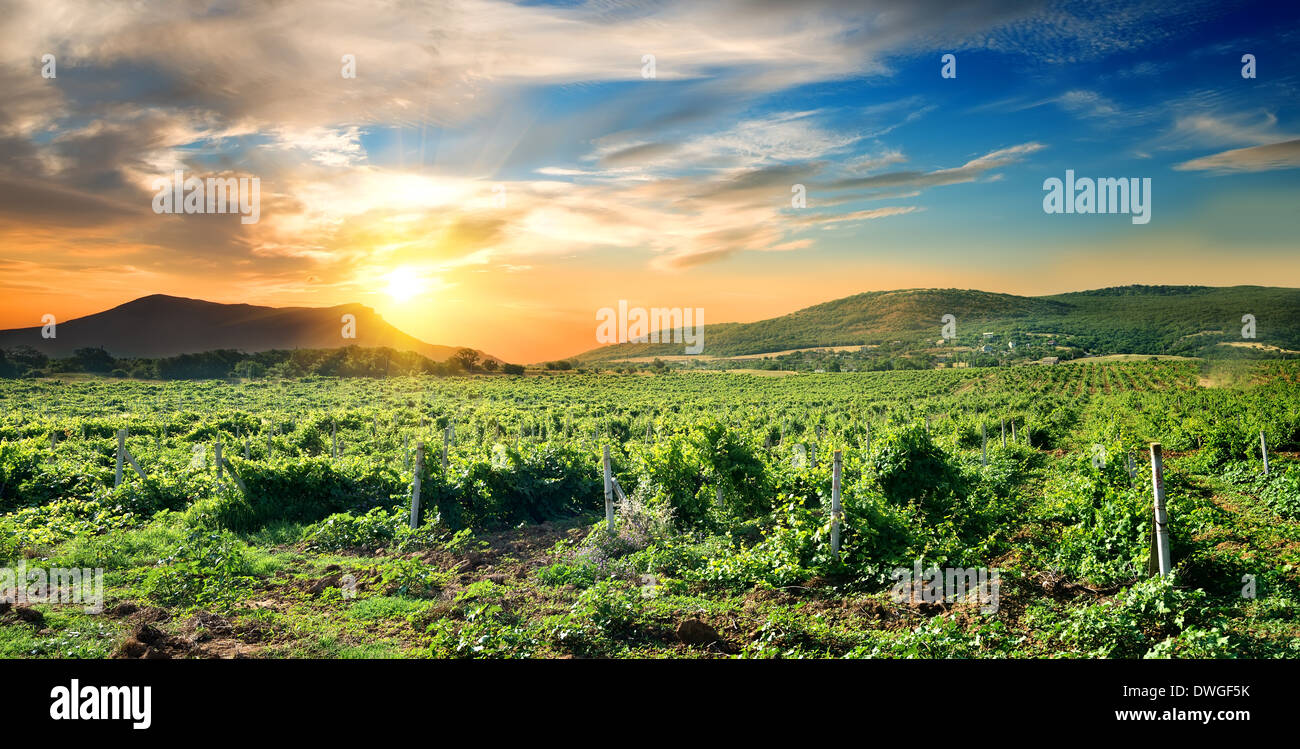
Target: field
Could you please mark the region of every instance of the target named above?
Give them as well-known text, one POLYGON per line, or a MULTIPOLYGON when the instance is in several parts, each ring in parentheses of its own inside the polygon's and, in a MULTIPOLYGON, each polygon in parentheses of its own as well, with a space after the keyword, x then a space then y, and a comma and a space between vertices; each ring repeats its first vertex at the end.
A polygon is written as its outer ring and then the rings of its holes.
POLYGON ((1300 656, 1300 363, 1178 360, 767 377, 692 373, 467 377, 333 378, 160 382, 88 378, 0 380, 0 567, 104 569, 104 613, 62 603, 0 604, 0 657, 515 658, 519 657, 1268 658, 1300 656), (900 589, 898 570, 996 571, 996 599, 954 600, 900 589), (1152 538, 1151 441, 1162 445, 1174 574, 1149 575, 1152 538), (622 492, 608 529, 601 457, 605 445, 622 492), (833 456, 842 455, 840 548, 832 549, 833 456), (422 512, 417 527, 410 525, 412 483, 418 477, 422 512), (125 461, 118 484, 118 438, 145 476, 125 461), (1268 444, 1270 472, 1262 473, 1260 432, 1268 444))

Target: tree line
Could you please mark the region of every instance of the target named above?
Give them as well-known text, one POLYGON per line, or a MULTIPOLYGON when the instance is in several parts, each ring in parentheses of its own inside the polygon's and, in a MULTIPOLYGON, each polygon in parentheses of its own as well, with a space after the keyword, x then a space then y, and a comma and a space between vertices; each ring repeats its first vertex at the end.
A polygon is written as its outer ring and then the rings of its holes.
POLYGON ((522 375, 525 367, 483 357, 473 349, 463 347, 445 361, 438 362, 413 352, 403 352, 388 348, 366 348, 355 346, 330 349, 275 350, 251 353, 226 349, 157 358, 117 358, 101 347, 80 348, 67 357, 54 359, 30 347, 23 346, 8 350, 0 350, 0 378, 34 377, 83 372, 123 378, 168 380, 322 376, 339 377, 382 377, 423 374, 442 376, 475 373, 522 375))

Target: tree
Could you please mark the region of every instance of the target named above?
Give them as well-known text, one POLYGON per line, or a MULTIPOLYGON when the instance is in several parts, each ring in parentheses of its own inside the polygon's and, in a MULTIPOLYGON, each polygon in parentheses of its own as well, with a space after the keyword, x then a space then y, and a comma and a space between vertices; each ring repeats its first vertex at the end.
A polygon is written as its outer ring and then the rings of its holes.
POLYGON ((496 360, 492 359, 485 359, 482 366, 485 370, 489 372, 493 372, 497 370, 499 364, 496 360))
POLYGON ((113 371, 115 364, 115 360, 103 347, 81 348, 73 351, 73 358, 83 371, 100 373, 113 371))
POLYGON ((244 360, 236 364, 233 370, 236 376, 247 379, 254 379, 261 376, 265 373, 265 367, 259 363, 253 360, 244 360))
POLYGON ((466 372, 472 372, 479 361, 479 353, 470 348, 461 348, 453 355, 452 360, 457 361, 466 372))
POLYGON ((512 375, 524 375, 525 369, 523 365, 507 363, 502 365, 502 370, 505 374, 512 375))
POLYGON ((49 364, 49 360, 46 355, 27 345, 22 345, 8 351, 7 357, 16 368, 20 377, 31 371, 43 368, 49 364))

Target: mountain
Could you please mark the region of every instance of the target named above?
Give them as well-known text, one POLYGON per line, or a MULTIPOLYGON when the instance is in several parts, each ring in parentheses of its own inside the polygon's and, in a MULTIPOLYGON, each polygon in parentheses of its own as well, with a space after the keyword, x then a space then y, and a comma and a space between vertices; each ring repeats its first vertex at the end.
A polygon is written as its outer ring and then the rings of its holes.
MULTIPOLYGON (((1300 289, 1270 287, 1144 286, 1137 285, 1035 297, 956 289, 913 289, 864 293, 812 306, 780 317, 748 323, 705 325, 703 356, 722 357, 771 353, 801 348, 887 344, 933 345, 941 336, 943 315, 955 316, 958 344, 978 344, 988 332, 999 342, 1015 336, 1046 335, 1090 352, 1208 356, 1223 355, 1248 342, 1241 337, 1244 314, 1255 315, 1257 336, 1248 345, 1300 351, 1300 289)), ((684 344, 628 344, 600 347, 576 356, 581 361, 606 361, 649 356, 682 356, 684 344)))
POLYGON ((41 326, 0 331, 0 350, 26 345, 54 358, 65 357, 81 347, 102 347, 116 358, 156 358, 221 349, 233 349, 251 353, 275 349, 332 348, 354 345, 365 347, 388 347, 400 351, 412 351, 439 362, 448 359, 460 347, 428 344, 399 330, 388 323, 371 308, 355 303, 323 308, 295 307, 276 308, 243 304, 225 304, 164 295, 149 295, 96 314, 57 323, 56 338, 43 338, 41 326), (355 315, 355 338, 343 338, 344 315, 355 315))

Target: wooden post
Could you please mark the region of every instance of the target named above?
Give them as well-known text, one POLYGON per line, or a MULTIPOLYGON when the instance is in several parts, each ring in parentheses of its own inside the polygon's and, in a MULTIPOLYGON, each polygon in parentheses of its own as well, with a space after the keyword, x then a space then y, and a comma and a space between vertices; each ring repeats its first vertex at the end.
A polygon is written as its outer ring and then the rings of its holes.
POLYGON ((222 442, 218 441, 214 445, 214 459, 216 466, 217 479, 221 480, 223 476, 222 442))
POLYGON ((243 443, 243 452, 245 460, 250 460, 251 458, 249 446, 247 439, 243 443))
POLYGON ((114 486, 115 488, 121 485, 123 480, 124 456, 125 448, 125 439, 128 431, 124 428, 117 431, 117 447, 116 458, 115 481, 114 486))
POLYGON ((1001 440, 1002 448, 1006 448, 1006 428, 1005 419, 1000 419, 1001 435, 1001 440))
POLYGON ((124 458, 133 469, 140 476, 141 480, 146 480, 147 476, 138 463, 128 450, 124 449, 123 454, 124 458))
POLYGON ((1151 443, 1150 450, 1153 478, 1155 541, 1159 575, 1167 576, 1172 569, 1170 543, 1167 524, 1166 500, 1164 486, 1162 466, 1162 453, 1160 443, 1151 443))
POLYGON ((1135 464, 1132 453, 1126 450, 1127 468, 1131 483, 1134 478, 1135 478, 1136 474, 1135 464))
POLYGON ((449 426, 444 429, 444 437, 441 458, 441 463, 444 473, 447 469, 449 464, 448 457, 450 434, 451 427, 449 426))
POLYGON ((831 512, 831 542, 833 557, 838 560, 839 555, 840 541, 841 506, 840 494, 841 490, 841 476, 842 466, 841 451, 837 450, 833 453, 832 495, 831 512))
POLYGON ((723 488, 720 483, 716 488, 716 502, 720 508, 723 504, 723 488))
POLYGON ((1011 421, 1012 442, 1017 441, 1017 431, 1016 422, 1014 418, 1011 421))
POLYGON ((336 432, 336 425, 332 420, 331 427, 332 451, 332 458, 337 459, 339 454, 337 437, 336 432))
POLYGON ((868 421, 866 424, 866 443, 865 448, 868 453, 871 447, 871 423, 868 421))
POLYGON ((51 431, 50 436, 50 446, 51 450, 55 449, 57 440, 56 432, 51 431))
POLYGON ((417 451, 414 462, 415 466, 412 487, 412 493, 410 515, 409 522, 412 529, 417 528, 419 523, 421 485, 421 481, 423 466, 423 441, 417 441, 417 451))
POLYGON ((614 530, 614 514, 612 484, 612 473, 611 469, 609 448, 606 444, 603 448, 603 468, 604 482, 605 504, 607 525, 608 531, 612 534, 614 530))
POLYGON ((984 423, 981 423, 982 453, 981 461, 984 466, 988 466, 987 449, 987 438, 986 427, 984 423))
POLYGON ((272 456, 272 430, 268 427, 266 435, 266 452, 268 461, 272 456))
POLYGON ((1265 432, 1261 430, 1260 433, 1260 439, 1261 453, 1263 464, 1263 471, 1264 475, 1269 475, 1270 471, 1265 432))
POLYGON ((236 485, 241 493, 246 496, 247 492, 246 487, 240 476, 228 462, 224 462, 224 465, 230 469, 230 474, 236 485))

